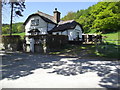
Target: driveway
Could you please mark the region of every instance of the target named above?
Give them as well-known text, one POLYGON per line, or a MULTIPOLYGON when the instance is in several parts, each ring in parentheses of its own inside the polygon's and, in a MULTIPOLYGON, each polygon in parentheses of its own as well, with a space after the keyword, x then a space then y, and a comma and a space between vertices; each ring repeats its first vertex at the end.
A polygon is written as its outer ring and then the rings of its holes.
POLYGON ((120 73, 120 67, 119 69, 120 62, 116 61, 107 61, 96 59, 82 59, 75 57, 58 56, 52 55, 42 55, 38 54, 22 53, 11 53, 13 54, 2 55, 2 77, 0 82, 2 88, 118 88, 119 85, 120 87, 120 76, 119 71, 120 73))

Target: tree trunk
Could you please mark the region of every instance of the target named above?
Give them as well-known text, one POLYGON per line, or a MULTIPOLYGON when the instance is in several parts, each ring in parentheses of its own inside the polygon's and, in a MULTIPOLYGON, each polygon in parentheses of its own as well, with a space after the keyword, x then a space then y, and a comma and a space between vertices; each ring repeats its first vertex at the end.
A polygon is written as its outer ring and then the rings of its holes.
POLYGON ((12 35, 12 27, 13 15, 13 3, 11 1, 11 12, 10 25, 10 35, 12 35))
POLYGON ((2 0, 0 0, 0 35, 2 35, 2 0))

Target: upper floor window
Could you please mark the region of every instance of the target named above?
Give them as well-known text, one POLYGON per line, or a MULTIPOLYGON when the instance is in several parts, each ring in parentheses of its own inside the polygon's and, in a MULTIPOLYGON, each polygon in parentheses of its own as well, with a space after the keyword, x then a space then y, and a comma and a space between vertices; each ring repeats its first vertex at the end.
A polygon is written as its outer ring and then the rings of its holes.
POLYGON ((31 20, 31 24, 32 26, 36 26, 39 25, 39 19, 34 19, 36 20, 31 20))

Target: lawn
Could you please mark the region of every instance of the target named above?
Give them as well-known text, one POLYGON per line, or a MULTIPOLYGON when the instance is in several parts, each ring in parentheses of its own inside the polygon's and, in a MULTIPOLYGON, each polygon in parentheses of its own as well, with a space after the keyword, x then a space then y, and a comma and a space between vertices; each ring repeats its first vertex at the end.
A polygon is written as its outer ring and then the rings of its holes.
POLYGON ((116 58, 116 59, 120 58, 119 54, 120 56, 119 48, 120 50, 120 40, 119 42, 120 38, 119 37, 120 31, 115 33, 102 34, 102 36, 106 36, 106 38, 103 38, 103 43, 98 45, 76 45, 78 46, 74 45, 70 45, 72 46, 68 45, 64 50, 62 50, 59 52, 53 52, 49 54, 57 54, 55 55, 61 54, 75 56, 77 56, 85 58, 87 57, 88 58, 93 58, 98 57, 102 58, 100 57, 111 58, 116 58))
MULTIPOLYGON (((101 35, 106 37, 102 39, 104 40, 102 41, 110 43, 117 45, 120 45, 120 40, 119 42, 120 39, 119 34, 120 36, 120 31, 111 33, 103 34, 101 35)), ((96 30, 92 30, 92 31, 87 34, 93 34, 97 31, 96 30)))
POLYGON ((94 45, 86 45, 82 44, 84 45, 69 45, 64 49, 60 51, 56 52, 50 52, 49 54, 57 55, 61 55, 70 56, 84 58, 93 58, 93 59, 97 58, 102 59, 102 57, 104 61, 105 57, 107 60, 115 59, 118 60, 119 57, 120 59, 120 52, 118 52, 118 50, 120 47, 120 46, 111 44, 107 44, 106 46, 106 44, 94 45))
POLYGON ((106 36, 107 37, 102 40, 104 41, 118 45, 120 45, 120 40, 119 42, 120 38, 119 36, 120 32, 120 31, 115 33, 102 34, 102 36, 106 36))
MULTIPOLYGON (((21 32, 23 33, 14 33, 11 35, 20 35, 23 40, 25 33, 26 32, 21 32)), ((10 35, 8 34, 2 34, 5 35, 10 35)))
POLYGON ((24 31, 23 33, 13 33, 13 35, 17 35, 24 36, 25 35, 24 31))

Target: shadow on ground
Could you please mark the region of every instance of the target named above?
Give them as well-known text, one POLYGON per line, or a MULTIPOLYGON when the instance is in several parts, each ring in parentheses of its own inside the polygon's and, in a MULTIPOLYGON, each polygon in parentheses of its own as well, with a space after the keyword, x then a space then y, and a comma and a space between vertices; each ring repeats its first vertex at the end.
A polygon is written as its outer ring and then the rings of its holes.
POLYGON ((39 68, 48 69, 52 68, 53 70, 52 72, 48 72, 49 74, 54 73, 59 74, 57 75, 62 75, 66 76, 82 74, 89 72, 97 72, 97 75, 100 77, 102 77, 101 81, 99 83, 100 86, 108 88, 114 88, 119 86, 120 82, 120 67, 119 69, 120 62, 116 61, 99 61, 91 59, 76 59, 72 57, 64 57, 60 56, 46 55, 33 54, 19 53, 12 53, 14 54, 9 54, 5 56, 3 56, 2 61, 2 79, 6 78, 14 80, 15 79, 17 79, 21 77, 29 75, 35 73, 31 71, 39 68), (66 58, 72 58, 69 60, 63 60, 66 58))

